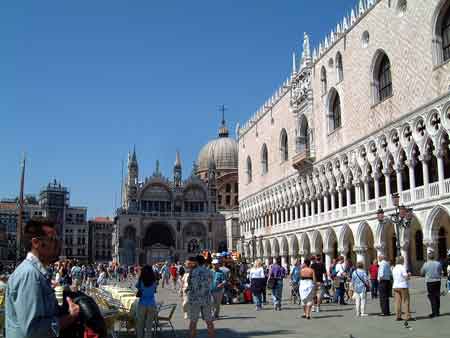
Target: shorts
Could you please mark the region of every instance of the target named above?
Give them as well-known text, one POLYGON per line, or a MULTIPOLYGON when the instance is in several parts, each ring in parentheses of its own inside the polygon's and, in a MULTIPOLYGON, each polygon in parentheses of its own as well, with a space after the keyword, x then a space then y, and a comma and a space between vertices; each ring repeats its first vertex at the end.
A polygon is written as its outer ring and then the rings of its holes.
POLYGON ((202 305, 200 304, 187 304, 186 308, 187 312, 187 318, 192 321, 197 321, 199 320, 201 314, 201 318, 205 321, 211 321, 213 320, 212 315, 212 309, 211 304, 202 305))

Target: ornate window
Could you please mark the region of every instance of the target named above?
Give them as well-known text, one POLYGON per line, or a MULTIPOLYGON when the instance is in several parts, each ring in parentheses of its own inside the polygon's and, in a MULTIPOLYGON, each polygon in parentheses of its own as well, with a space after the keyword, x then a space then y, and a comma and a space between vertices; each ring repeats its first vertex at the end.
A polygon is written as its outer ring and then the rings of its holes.
POLYGON ((339 82, 343 80, 343 69, 342 56, 340 52, 338 52, 336 58, 336 63, 335 61, 336 66, 336 70, 337 82, 339 82))
POLYGON ((322 67, 321 72, 321 85, 322 95, 325 95, 327 92, 327 76, 325 67, 322 67))
POLYGON ((443 61, 446 61, 450 59, 450 7, 446 12, 442 21, 442 29, 441 27, 442 35, 442 39, 443 57, 443 61))
POLYGON ((286 130, 283 128, 281 132, 280 141, 280 149, 281 157, 282 161, 287 161, 289 157, 288 150, 288 138, 286 130))
POLYGON ((384 55, 381 61, 379 70, 378 74, 379 90, 379 97, 380 101, 383 101, 392 95, 392 82, 389 58, 385 55, 384 55))
POLYGON ((252 165, 251 158, 249 157, 247 157, 247 183, 251 183, 252 181, 252 165))
POLYGON ((263 144, 261 151, 261 159, 262 173, 263 175, 267 173, 268 171, 268 152, 266 144, 263 144))
POLYGON ((387 99, 393 95, 393 87, 391 71, 391 66, 389 58, 383 51, 379 50, 376 54, 372 65, 373 79, 371 84, 373 104, 376 104, 383 101, 387 99))
POLYGON ((329 111, 328 116, 329 126, 329 130, 330 132, 340 127, 341 127, 341 106, 340 97, 337 91, 333 88, 330 92, 329 99, 329 111))

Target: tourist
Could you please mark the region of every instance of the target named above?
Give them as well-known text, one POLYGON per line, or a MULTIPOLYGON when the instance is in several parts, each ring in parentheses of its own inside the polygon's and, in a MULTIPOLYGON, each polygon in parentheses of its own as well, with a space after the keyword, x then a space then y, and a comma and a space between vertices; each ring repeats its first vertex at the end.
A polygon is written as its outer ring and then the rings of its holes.
POLYGON ((353 272, 351 276, 351 280, 353 288, 354 293, 353 294, 353 299, 355 299, 356 316, 359 317, 359 316, 364 317, 368 315, 365 312, 365 308, 367 292, 370 287, 368 277, 366 272, 364 269, 364 262, 357 262, 356 268, 353 272))
POLYGON ((214 319, 219 319, 220 309, 224 293, 224 289, 226 284, 226 280, 225 275, 221 269, 220 271, 220 263, 218 259, 212 259, 213 269, 213 274, 211 290, 212 295, 213 299, 213 315, 214 319))
POLYGON ((5 274, 1 274, 0 277, 0 291, 5 292, 7 287, 7 282, 8 278, 5 274))
POLYGON ((205 258, 201 255, 196 256, 197 266, 192 270, 191 270, 187 281, 188 285, 186 290, 187 300, 187 308, 186 306, 189 322, 189 338, 193 338, 196 337, 197 331, 197 322, 201 315, 207 326, 208 337, 213 338, 215 337, 215 332, 212 318, 211 295, 211 286, 212 276, 211 271, 204 266, 205 262, 205 258))
POLYGON ((313 299, 315 294, 315 290, 316 278, 314 269, 310 268, 311 262, 307 257, 304 261, 303 267, 300 272, 300 285, 299 290, 301 301, 304 311, 302 318, 311 319, 311 311, 313 303, 313 299))
POLYGON ((389 300, 391 285, 392 274, 389 262, 386 259, 384 255, 380 255, 379 258, 378 281, 379 285, 379 294, 381 313, 382 316, 389 316, 390 314, 389 300))
POLYGON ((141 270, 138 280, 135 287, 137 287, 139 300, 138 304, 137 313, 136 330, 137 338, 148 338, 152 337, 152 329, 156 313, 156 303, 155 299, 156 283, 156 278, 153 270, 151 266, 145 265, 141 270))
POLYGON ((24 244, 28 253, 25 260, 20 264, 9 278, 5 302, 5 316, 6 320, 5 333, 7 338, 38 338, 59 336, 59 329, 65 329, 77 321, 80 309, 78 305, 74 304, 71 299, 67 297, 68 309, 69 314, 60 316, 57 300, 48 275, 47 267, 58 259, 61 248, 61 243, 53 223, 43 218, 29 221, 24 230, 24 244))
POLYGON ((162 267, 160 271, 162 282, 162 287, 164 288, 167 283, 168 286, 170 278, 170 273, 169 268, 167 260, 162 267))
POLYGON ((428 259, 426 263, 422 266, 421 271, 421 275, 425 276, 425 280, 427 288, 428 296, 431 305, 432 313, 428 316, 431 318, 436 317, 440 315, 440 291, 441 283, 442 267, 440 263, 435 260, 435 256, 434 251, 430 251, 427 255, 428 259))
POLYGON ((196 268, 197 264, 197 261, 195 257, 190 257, 185 261, 186 270, 182 277, 181 276, 180 295, 182 298, 182 311, 184 314, 184 319, 188 319, 187 311, 187 303, 188 303, 186 291, 188 286, 188 279, 191 271, 196 268))
POLYGON ((311 262, 311 268, 314 270, 316 279, 316 285, 315 290, 316 294, 314 298, 314 302, 313 311, 318 312, 320 312, 320 306, 322 297, 322 293, 324 288, 324 275, 326 279, 326 268, 322 261, 321 256, 318 255, 315 259, 314 262, 311 262))
POLYGON ((174 263, 172 263, 169 269, 170 273, 172 279, 173 287, 176 291, 177 288, 177 285, 178 273, 177 269, 174 263))
POLYGON ((102 264, 99 269, 100 269, 100 271, 99 275, 97 279, 97 284, 98 286, 102 286, 107 284, 108 275, 106 269, 102 264))
POLYGON ((378 262, 375 258, 369 268, 369 272, 371 285, 371 298, 373 299, 378 298, 378 268, 379 270, 378 263, 378 262))
POLYGON ((281 264, 281 257, 277 257, 275 263, 270 267, 269 271, 268 282, 268 288, 272 290, 272 295, 274 310, 277 311, 281 311, 282 292, 283 288, 283 280, 286 275, 286 270, 281 264))
POLYGON ((340 304, 342 305, 346 305, 345 298, 344 300, 345 292, 345 284, 347 276, 345 261, 344 257, 340 256, 339 258, 338 256, 337 262, 335 266, 335 273, 337 282, 336 284, 337 288, 336 286, 335 302, 340 304))
POLYGON ((404 257, 398 256, 396 259, 396 264, 392 271, 393 277, 393 289, 395 298, 395 302, 396 320, 401 322, 402 318, 402 304, 405 315, 405 320, 411 320, 410 311, 410 302, 409 285, 410 273, 408 273, 404 264, 404 257))
POLYGON ((249 276, 252 294, 253 294, 253 300, 256 305, 256 311, 260 311, 262 308, 263 299, 262 298, 262 292, 265 287, 266 281, 264 270, 262 266, 262 262, 260 259, 256 259, 254 267, 250 269, 249 276))
POLYGON ((299 290, 300 276, 301 266, 301 262, 299 258, 295 263, 290 275, 291 281, 291 295, 293 303, 295 304, 298 299, 300 305, 299 290))
POLYGON ((76 261, 70 271, 70 272, 72 280, 72 291, 78 291, 82 283, 83 274, 82 273, 82 269, 76 261))

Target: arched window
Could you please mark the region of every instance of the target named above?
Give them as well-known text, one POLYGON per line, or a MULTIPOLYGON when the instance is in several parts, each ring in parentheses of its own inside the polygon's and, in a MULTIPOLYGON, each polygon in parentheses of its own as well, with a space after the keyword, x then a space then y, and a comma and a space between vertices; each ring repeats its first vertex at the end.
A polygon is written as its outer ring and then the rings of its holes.
POLYGON ((261 159, 262 173, 263 175, 267 173, 268 171, 268 152, 266 144, 263 144, 261 151, 261 159))
POLYGON ((379 70, 378 74, 379 90, 379 94, 380 102, 383 101, 392 95, 392 82, 390 64, 389 58, 385 55, 384 55, 381 61, 379 70))
POLYGON ((450 60, 450 1, 442 1, 443 5, 435 11, 435 19, 432 42, 433 48, 433 60, 436 65, 438 65, 449 60, 450 60))
POLYGON ((329 109, 328 120, 329 118, 329 130, 330 132, 340 127, 341 127, 341 106, 340 97, 338 93, 335 89, 331 89, 333 90, 330 90, 329 109))
POLYGON ((251 183, 252 181, 252 165, 251 158, 249 157, 247 157, 247 183, 251 183))
POLYGON ((335 61, 336 69, 337 82, 339 82, 343 80, 343 69, 342 56, 340 52, 338 52, 336 58, 336 63, 335 61))
POLYGON ((446 12, 442 21, 442 27, 441 27, 443 55, 443 61, 446 61, 450 59, 450 7, 448 8, 446 12))
POLYGON ((283 128, 281 132, 280 141, 280 146, 281 160, 283 161, 287 161, 289 157, 288 156, 288 138, 286 130, 283 128))
POLYGON ((419 261, 423 261, 424 259, 424 251, 423 238, 423 234, 421 230, 417 230, 415 234, 415 238, 416 256, 416 260, 419 261))
POLYGON ((391 66, 390 61, 387 55, 382 51, 377 51, 372 68, 373 74, 373 79, 371 85, 372 88, 373 104, 376 104, 383 101, 387 99, 393 95, 393 88, 391 72, 391 66))
POLYGON ((327 76, 325 67, 322 67, 321 72, 321 85, 322 95, 325 95, 327 92, 327 76))

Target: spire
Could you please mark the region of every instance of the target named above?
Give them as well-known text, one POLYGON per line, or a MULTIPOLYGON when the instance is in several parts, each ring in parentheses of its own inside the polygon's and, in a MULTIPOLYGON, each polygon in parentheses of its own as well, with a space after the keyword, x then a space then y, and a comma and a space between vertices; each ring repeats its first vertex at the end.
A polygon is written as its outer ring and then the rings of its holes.
POLYGON ((297 71, 296 66, 296 59, 295 50, 292 54, 292 74, 296 74, 297 71))
POLYGON ((137 161, 136 154, 136 149, 135 144, 133 148, 132 160, 133 162, 137 161))
POLYGON ((181 163, 180 154, 178 150, 176 152, 176 158, 174 166, 175 164, 175 167, 181 167, 181 163))
POLYGON ((156 160, 156 164, 155 169, 154 176, 160 176, 161 174, 160 169, 160 165, 159 160, 156 160))
POLYGON ((229 132, 227 126, 226 128, 225 114, 226 106, 222 104, 219 108, 222 114, 222 118, 221 125, 219 129, 219 137, 227 137, 229 136, 229 132))

